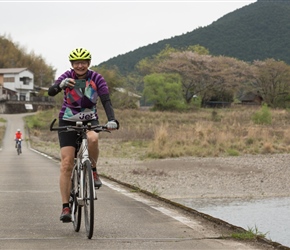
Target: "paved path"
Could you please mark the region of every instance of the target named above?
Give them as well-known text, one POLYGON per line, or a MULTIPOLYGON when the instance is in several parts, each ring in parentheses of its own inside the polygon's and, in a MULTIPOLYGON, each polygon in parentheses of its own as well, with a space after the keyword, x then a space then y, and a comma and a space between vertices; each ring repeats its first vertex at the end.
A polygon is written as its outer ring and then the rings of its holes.
MULTIPOLYGON (((58 184, 59 172, 59 163, 44 156, 30 149, 27 141, 23 141, 23 154, 17 156, 14 144, 14 134, 18 127, 24 131, 21 115, 0 115, 7 120, 7 128, 0 153, 0 249, 224 249, 271 249, 266 247, 263 248, 231 240, 219 239, 220 233, 215 231, 213 226, 203 225, 199 220, 171 208, 167 205, 149 198, 141 194, 135 193, 115 183, 104 180, 104 184, 98 193, 98 199, 95 203, 95 229, 93 239, 87 240, 83 226, 78 233, 74 232, 71 223, 62 224, 59 220, 61 209, 61 203, 58 184)), ((24 134, 24 139, 28 136, 24 134)))

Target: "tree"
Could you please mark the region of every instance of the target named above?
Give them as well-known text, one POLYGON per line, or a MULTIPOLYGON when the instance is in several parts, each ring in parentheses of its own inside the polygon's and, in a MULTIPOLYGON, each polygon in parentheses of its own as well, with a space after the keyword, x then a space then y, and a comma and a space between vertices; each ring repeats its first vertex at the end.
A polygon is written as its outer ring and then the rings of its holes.
POLYGON ((147 57, 143 59, 137 63, 136 67, 141 74, 144 75, 150 74, 154 72, 156 72, 155 68, 157 64, 169 58, 172 53, 182 52, 185 51, 189 51, 194 52, 200 55, 207 55, 209 54, 209 50, 202 46, 197 44, 198 45, 192 45, 187 47, 183 49, 178 49, 174 48, 167 44, 163 50, 162 50, 157 54, 151 57, 147 57))
POLYGON ((25 49, 20 47, 17 43, 13 43, 9 36, 0 36, 0 68, 28 68, 34 75, 34 84, 44 87, 45 86, 51 86, 51 84, 54 80, 56 70, 51 66, 46 64, 45 60, 40 56, 35 55, 32 51, 30 54, 26 53, 25 49))
POLYGON ((208 49, 198 44, 197 45, 193 45, 192 47, 192 45, 187 47, 186 51, 190 51, 195 52, 200 55, 208 55, 210 54, 208 49))
POLYGON ((159 110, 179 110, 185 108, 184 102, 181 93, 181 88, 180 77, 175 74, 159 74, 155 73, 150 75, 145 76, 144 80, 144 84, 145 84, 143 93, 144 97, 154 104, 154 109, 159 110))
POLYGON ((164 60, 157 65, 156 68, 159 72, 171 72, 180 75, 183 89, 183 96, 187 104, 191 102, 193 95, 200 95, 204 101, 210 100, 212 96, 216 96, 216 91, 225 89, 233 95, 235 91, 245 79, 245 78, 249 71, 248 69, 249 65, 246 63, 233 58, 225 57, 222 56, 216 57, 209 55, 203 55, 190 51, 185 51, 183 52, 178 52, 170 54, 170 57, 164 60))
POLYGON ((155 72, 155 68, 158 63, 167 58, 171 55, 170 54, 179 51, 176 49, 171 47, 167 44, 164 49, 159 52, 158 54, 151 57, 147 57, 143 59, 137 63, 136 67, 140 74, 144 76, 155 72))
POLYGON ((261 94, 263 98, 265 103, 272 107, 285 107, 290 93, 290 66, 285 63, 286 62, 281 61, 277 61, 274 59, 268 59, 264 61, 254 61, 252 66, 253 82, 252 81, 253 88, 257 90, 261 94))
POLYGON ((94 66, 90 68, 95 71, 96 71, 102 75, 108 84, 109 89, 110 93, 113 93, 115 90, 115 88, 123 86, 125 81, 123 77, 120 74, 117 68, 110 68, 110 69, 104 66, 100 67, 98 67, 94 66))

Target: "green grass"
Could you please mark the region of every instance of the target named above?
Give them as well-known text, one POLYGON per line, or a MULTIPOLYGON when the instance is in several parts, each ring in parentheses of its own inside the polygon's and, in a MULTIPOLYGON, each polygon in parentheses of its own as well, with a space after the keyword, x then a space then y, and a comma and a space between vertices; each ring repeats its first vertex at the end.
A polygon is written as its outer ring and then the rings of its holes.
POLYGON ((234 149, 231 149, 231 148, 227 150, 228 155, 231 156, 239 156, 239 151, 238 151, 234 149))
POLYGON ((160 196, 162 195, 162 192, 158 190, 160 189, 156 186, 152 186, 154 187, 151 187, 151 192, 153 195, 160 196))
POLYGON ((257 237, 265 238, 267 233, 262 233, 258 230, 257 226, 256 226, 252 228, 248 228, 248 230, 246 232, 234 233, 231 235, 233 239, 234 238, 240 240, 251 240, 259 238, 257 237))

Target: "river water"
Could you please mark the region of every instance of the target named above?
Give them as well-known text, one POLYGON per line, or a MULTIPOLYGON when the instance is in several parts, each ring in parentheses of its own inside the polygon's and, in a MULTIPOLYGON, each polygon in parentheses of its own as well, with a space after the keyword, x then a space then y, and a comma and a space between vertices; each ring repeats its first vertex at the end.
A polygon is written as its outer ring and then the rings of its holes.
POLYGON ((196 210, 227 222, 233 225, 241 227, 247 230, 256 228, 261 234, 266 234, 266 238, 279 243, 290 248, 290 196, 285 198, 281 198, 257 200, 236 200, 214 199, 174 199, 174 201, 196 210))

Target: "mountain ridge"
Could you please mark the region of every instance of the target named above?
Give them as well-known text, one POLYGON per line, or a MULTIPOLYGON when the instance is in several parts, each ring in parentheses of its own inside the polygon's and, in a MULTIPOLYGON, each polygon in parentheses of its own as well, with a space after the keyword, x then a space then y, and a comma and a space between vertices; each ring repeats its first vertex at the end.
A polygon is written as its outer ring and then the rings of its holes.
POLYGON ((227 14, 213 22, 209 25, 204 27, 200 27, 184 34, 162 40, 136 49, 125 54, 119 55, 99 64, 99 66, 109 66, 107 67, 117 66, 122 74, 127 74, 135 70, 135 65, 141 60, 159 53, 168 44, 172 47, 179 49, 198 44, 208 49, 212 55, 218 56, 219 55, 234 57, 246 61, 263 60, 268 58, 272 58, 290 63, 290 0, 260 0, 245 6, 227 14))

